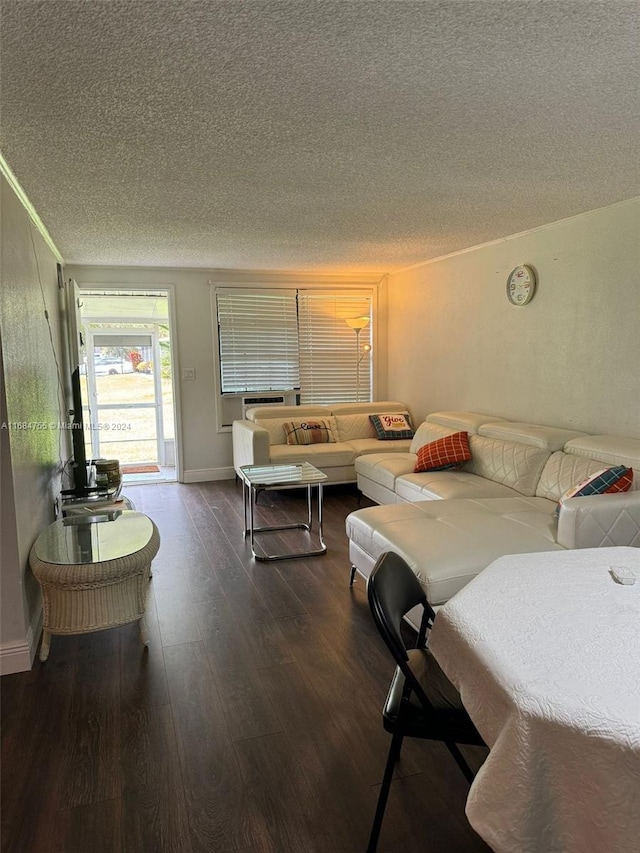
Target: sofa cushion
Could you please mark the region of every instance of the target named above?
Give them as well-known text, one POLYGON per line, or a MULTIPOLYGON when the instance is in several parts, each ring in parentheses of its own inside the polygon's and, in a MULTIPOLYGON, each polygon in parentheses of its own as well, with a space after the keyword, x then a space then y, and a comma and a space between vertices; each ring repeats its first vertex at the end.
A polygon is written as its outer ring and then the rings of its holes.
POLYGON ((570 440, 565 446, 565 452, 595 460, 609 466, 614 465, 625 465, 634 469, 635 475, 632 490, 640 490, 640 438, 603 435, 593 435, 570 440))
POLYGON ((352 447, 343 443, 328 443, 324 444, 314 444, 305 446, 287 445, 277 445, 271 447, 271 457, 270 461, 274 464, 284 464, 292 461, 299 462, 307 462, 319 468, 344 466, 353 465, 355 458, 355 453, 352 447))
POLYGON ((470 435, 477 433, 481 425, 489 422, 494 423, 504 420, 496 416, 472 412, 460 411, 446 411, 433 413, 427 416, 426 420, 428 423, 435 424, 449 428, 453 431, 467 431, 470 435))
POLYGON ((403 412, 408 411, 408 407, 406 403, 398 401, 375 401, 373 402, 360 402, 333 404, 329 407, 332 415, 357 414, 370 414, 380 412, 403 412))
POLYGON ((368 413, 353 413, 351 414, 342 414, 334 416, 338 441, 352 441, 358 439, 377 439, 376 432, 368 413))
POLYGON ((409 439, 413 438, 414 432, 411 425, 409 413, 381 413, 379 414, 370 415, 370 419, 374 427, 379 440, 409 439))
POLYGON ((495 423, 487 423, 480 426, 477 434, 489 437, 528 444, 553 452, 564 448, 565 444, 572 439, 586 434, 579 431, 533 424, 502 421, 495 423))
POLYGON ((333 424, 329 421, 332 419, 317 419, 312 417, 303 420, 289 421, 283 423, 283 427, 288 445, 305 445, 329 443, 335 443, 336 439, 333 430, 333 424))
POLYGON ((364 438, 351 440, 347 442, 356 452, 357 455, 366 455, 377 454, 382 452, 386 455, 404 454, 409 451, 410 443, 410 439, 400 439, 380 441, 378 438, 364 438))
POLYGON ((409 452, 395 452, 393 453, 374 453, 356 458, 355 465, 356 473, 393 491, 398 476, 413 472, 416 456, 409 452))
POLYGON ((483 498, 518 497, 519 493, 513 489, 500 483, 457 469, 417 473, 400 473, 394 483, 396 495, 400 500, 411 502, 429 500, 471 498, 476 499, 483 498))
POLYGON ((436 439, 461 431, 465 431, 470 435, 476 434, 481 425, 487 422, 496 423, 503 420, 495 416, 463 411, 451 411, 449 412, 437 412, 429 415, 416 431, 411 448, 411 452, 417 453, 418 449, 425 444, 436 439))
POLYGON ((427 501, 370 507, 351 513, 346 520, 347 534, 350 540, 375 561, 384 551, 395 551, 407 561, 420 580, 432 605, 444 603, 493 560, 507 553, 521 553, 562 550, 555 540, 556 524, 553 502, 538 498, 512 497, 480 500, 427 501))
POLYGON ((447 427, 425 421, 418 426, 410 446, 410 451, 416 454, 419 449, 424 445, 443 437, 451 435, 458 431, 455 428, 447 427))
POLYGON ((471 459, 471 452, 469 446, 468 433, 463 431, 441 438, 427 444, 418 449, 414 472, 437 471, 455 467, 471 459))
POLYGON ((560 451, 556 451, 551 456, 544 467, 536 491, 537 496, 558 502, 566 492, 574 486, 593 474, 602 469, 602 462, 596 461, 586 457, 578 456, 560 451))
MULTIPOLYGON (((285 417, 278 417, 260 418, 255 420, 255 424, 260 427, 267 430, 269 434, 269 441, 271 446, 282 445, 287 445, 287 434, 284 428, 284 424, 292 422, 292 415, 285 417)), ((329 424, 335 440, 339 440, 335 420, 332 416, 327 415, 321 419, 329 424)), ((307 418, 307 414, 302 414, 300 418, 296 416, 296 420, 300 421, 307 418)), ((317 416, 309 416, 309 420, 318 420, 317 416)))
POLYGON ((526 496, 536 496, 536 488, 545 464, 550 456, 549 451, 530 445, 477 435, 470 435, 470 444, 472 455, 471 461, 465 464, 464 470, 509 487, 526 496))
POLYGON ((269 435, 269 444, 272 446, 286 444, 286 436, 282 425, 288 420, 281 418, 272 418, 264 419, 260 418, 253 421, 257 426, 267 431, 269 435))
POLYGON ((294 418, 304 418, 309 416, 322 417, 327 417, 331 415, 331 410, 328 406, 322 405, 286 406, 275 405, 277 406, 258 406, 247 409, 245 413, 245 418, 254 422, 269 419, 276 418, 280 420, 290 420, 294 418))

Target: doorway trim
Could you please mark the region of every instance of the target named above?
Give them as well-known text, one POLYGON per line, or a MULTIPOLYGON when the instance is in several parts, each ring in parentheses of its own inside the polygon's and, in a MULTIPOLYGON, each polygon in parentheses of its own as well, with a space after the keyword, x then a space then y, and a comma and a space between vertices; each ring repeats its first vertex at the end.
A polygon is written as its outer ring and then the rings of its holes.
MULTIPOLYGON (((135 293, 142 295, 154 292, 168 295, 168 320, 171 345, 171 361, 172 369, 171 382, 173 398, 175 441, 175 469, 177 482, 184 483, 184 465, 182 415, 178 381, 180 370, 177 334, 175 285, 171 283, 157 284, 151 281, 144 284, 136 284, 125 281, 116 283, 90 282, 82 281, 82 276, 78 275, 76 279, 80 298, 85 294, 103 291, 119 291, 135 293)), ((103 322, 121 322, 121 318, 114 319, 105 317, 103 322)))

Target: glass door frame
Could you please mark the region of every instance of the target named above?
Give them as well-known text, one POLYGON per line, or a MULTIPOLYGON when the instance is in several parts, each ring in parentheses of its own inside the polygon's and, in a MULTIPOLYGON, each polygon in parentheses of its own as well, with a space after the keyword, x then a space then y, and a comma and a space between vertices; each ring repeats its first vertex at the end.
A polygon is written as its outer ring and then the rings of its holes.
MULTIPOLYGON (((184 461, 182 413, 178 379, 180 372, 180 355, 176 317, 176 285, 172 282, 149 281, 146 273, 141 281, 132 280, 128 275, 124 280, 113 281, 114 270, 110 269, 105 272, 90 268, 79 268, 73 276, 77 289, 80 326, 84 335, 90 323, 94 321, 91 317, 87 317, 82 309, 84 296, 98 292, 103 295, 126 293, 131 295, 150 296, 158 295, 168 298, 168 322, 169 328, 172 400, 172 408, 174 432, 174 446, 175 474, 177 482, 184 482, 184 461)), ((156 317, 112 317, 105 314, 94 320, 105 324, 122 322, 137 323, 146 322, 150 325, 157 323, 156 317)), ((82 346, 80 358, 82 363, 86 364, 86 347, 82 346)), ((88 401, 83 399, 83 407, 89 416, 88 401)))
POLYGON ((156 328, 142 329, 127 329, 127 323, 120 321, 124 324, 119 328, 97 328, 85 329, 86 339, 88 404, 91 426, 91 447, 93 458, 100 458, 100 429, 93 426, 101 423, 99 410, 155 408, 156 440, 156 460, 148 460, 155 461, 160 466, 164 466, 166 461, 165 452, 161 371, 159 336, 156 328), (97 398, 97 389, 95 369, 95 350, 94 337, 122 337, 124 332, 129 337, 135 338, 138 334, 142 337, 151 338, 154 390, 154 403, 100 404, 97 398))

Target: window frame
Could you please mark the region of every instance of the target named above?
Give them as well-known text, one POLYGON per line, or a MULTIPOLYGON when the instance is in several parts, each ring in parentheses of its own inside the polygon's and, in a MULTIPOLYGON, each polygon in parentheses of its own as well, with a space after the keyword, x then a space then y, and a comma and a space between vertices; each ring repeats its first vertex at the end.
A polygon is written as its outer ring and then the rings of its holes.
MULTIPOLYGON (((371 308, 370 334, 371 338, 371 400, 377 399, 380 377, 381 354, 377 345, 381 319, 379 311, 385 308, 384 288, 380 293, 380 286, 384 284, 385 277, 339 275, 323 277, 305 274, 231 272, 227 271, 222 275, 208 282, 210 293, 213 339, 213 377, 215 393, 216 432, 221 433, 230 433, 232 420, 242 418, 241 398, 248 395, 241 392, 236 394, 228 393, 222 394, 220 383, 219 349, 216 294, 221 289, 235 289, 247 291, 276 290, 335 292, 354 292, 369 297, 371 308)), ((298 391, 285 394, 285 405, 294 405, 300 401, 298 391)))

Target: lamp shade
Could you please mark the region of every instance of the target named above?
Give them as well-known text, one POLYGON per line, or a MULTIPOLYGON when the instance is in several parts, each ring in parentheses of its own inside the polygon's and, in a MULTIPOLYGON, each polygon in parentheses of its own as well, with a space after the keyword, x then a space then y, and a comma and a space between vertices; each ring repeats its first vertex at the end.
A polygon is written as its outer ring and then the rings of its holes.
POLYGON ((360 330, 366 327, 369 323, 369 317, 365 316, 354 318, 345 318, 345 322, 346 322, 348 326, 355 330, 360 330))

